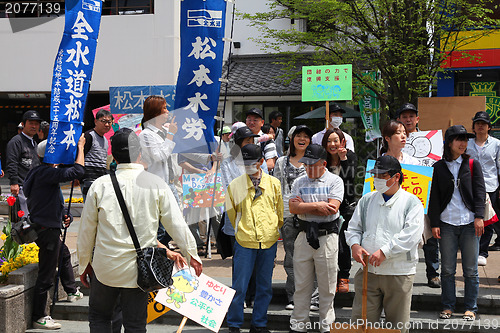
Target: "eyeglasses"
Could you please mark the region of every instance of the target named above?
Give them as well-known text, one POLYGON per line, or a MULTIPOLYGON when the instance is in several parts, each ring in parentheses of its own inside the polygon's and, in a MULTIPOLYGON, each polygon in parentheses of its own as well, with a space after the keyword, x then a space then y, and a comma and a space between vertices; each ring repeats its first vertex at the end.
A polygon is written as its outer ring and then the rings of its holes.
POLYGON ((113 120, 99 119, 100 122, 106 125, 109 124, 109 125, 113 124, 113 120))

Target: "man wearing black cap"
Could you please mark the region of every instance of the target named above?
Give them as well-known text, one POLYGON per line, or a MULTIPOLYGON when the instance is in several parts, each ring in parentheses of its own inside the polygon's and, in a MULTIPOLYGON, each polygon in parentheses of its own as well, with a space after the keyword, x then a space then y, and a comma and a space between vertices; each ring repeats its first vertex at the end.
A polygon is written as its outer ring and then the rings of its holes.
POLYGON ((21 209, 28 214, 28 209, 25 196, 22 187, 26 176, 30 170, 40 164, 37 154, 37 143, 33 138, 39 130, 42 119, 37 111, 29 110, 23 114, 23 128, 22 132, 15 136, 8 142, 6 152, 7 159, 6 170, 9 176, 11 193, 19 198, 21 209))
MULTIPOLYGON (((437 239, 432 237, 427 239, 423 247, 424 255, 426 266, 426 274, 428 281, 428 286, 432 288, 441 288, 441 283, 438 272, 439 268, 439 247, 437 239)), ((413 103, 404 103, 397 112, 396 117, 398 121, 402 122, 405 126, 410 138, 414 132, 415 133, 419 131, 418 126, 419 121, 418 110, 413 103)), ((410 141, 407 141, 405 148, 411 147, 410 141)), ((424 217, 428 220, 428 216, 424 217)))
MULTIPOLYGON (((80 281, 89 288, 88 278, 90 277, 89 322, 90 332, 111 332, 111 321, 115 305, 120 302, 123 315, 123 324, 127 332, 146 332, 148 293, 144 293, 137 285, 137 255, 118 201, 110 175, 105 175, 95 180, 88 192, 84 209, 82 213, 77 243, 80 275, 80 281)), ((197 254, 196 243, 184 219, 171 190, 162 178, 145 171, 140 161, 140 142, 136 134, 131 129, 119 129, 111 139, 112 154, 117 163, 116 177, 134 228, 142 248, 157 246, 157 232, 159 220, 187 258, 198 276, 202 273, 202 264, 197 254)), ((167 249, 167 256, 181 268, 186 261, 179 254, 167 249)))
POLYGON ((315 327, 322 332, 330 332, 330 326, 335 320, 335 314, 333 304, 336 289, 338 265, 339 208, 344 196, 344 184, 340 177, 329 172, 326 168, 327 151, 321 145, 311 144, 306 149, 304 155, 299 161, 305 165, 306 175, 301 176, 293 182, 289 203, 289 210, 291 214, 296 214, 300 231, 294 243, 293 271, 295 280, 294 307, 290 320, 291 331, 300 332, 307 332, 308 325, 310 327, 309 317, 311 293, 316 275, 319 295, 319 319, 320 327, 315 327))
MULTIPOLYGON (((498 216, 500 216, 499 203, 499 187, 500 167, 500 140, 494 138, 489 135, 491 128, 491 122, 488 113, 484 111, 478 111, 473 118, 473 131, 477 137, 469 139, 468 143, 467 152, 471 158, 479 161, 482 169, 485 183, 486 191, 490 197, 492 205, 498 216)), ((495 223, 485 227, 484 235, 481 235, 478 262, 478 266, 485 266, 487 261, 489 246, 494 231, 498 234, 495 243, 492 247, 493 250, 500 250, 500 223, 495 223)))
POLYGON ((238 333, 244 321, 244 302, 248 284, 253 272, 256 267, 256 291, 250 333, 268 333, 267 324, 267 310, 272 297, 272 276, 279 235, 279 229, 283 224, 283 202, 280 181, 275 178, 262 172, 260 167, 264 162, 260 145, 248 144, 241 148, 245 173, 232 181, 227 189, 226 196, 226 208, 228 217, 235 230, 235 235, 232 286, 236 292, 228 311, 227 322, 230 333, 238 333))
POLYGON ((418 131, 417 127, 419 119, 418 112, 417 108, 413 104, 409 103, 405 103, 398 109, 396 117, 398 121, 402 122, 405 126, 409 134, 418 131))
MULTIPOLYGON (((331 103, 329 113, 330 119, 328 125, 329 128, 332 129, 339 128, 343 121, 343 115, 346 111, 337 103, 331 103)), ((326 128, 321 131, 313 135, 312 139, 312 143, 320 145, 322 144, 323 137, 326 132, 327 128, 326 128)), ((346 142, 346 148, 354 152, 354 142, 352 138, 349 134, 343 132, 346 142)))
MULTIPOLYGON (((246 112, 246 124, 254 134, 258 134, 260 136, 264 135, 261 129, 264 124, 264 118, 262 110, 256 108, 252 108, 246 112)), ((260 143, 261 148, 263 152, 266 163, 269 171, 272 171, 274 168, 275 162, 278 157, 275 141, 271 139, 265 142, 260 143)), ((254 138, 254 144, 258 144, 258 138, 254 138)))
MULTIPOLYGON (((374 169, 369 171, 373 176, 373 182, 376 190, 365 195, 359 201, 345 234, 347 243, 351 248, 353 258, 364 266, 368 264, 367 321, 371 323, 379 322, 382 309, 385 310, 386 321, 391 323, 393 328, 401 329, 402 333, 408 332, 413 282, 418 261, 418 247, 424 227, 424 207, 418 198, 400 187, 403 180, 403 173, 399 162, 396 158, 387 155, 377 158, 374 169), (369 255, 368 263, 364 261, 363 255, 369 255)), ((355 321, 361 318, 362 288, 363 272, 361 268, 355 275, 355 294, 351 319, 355 321)))

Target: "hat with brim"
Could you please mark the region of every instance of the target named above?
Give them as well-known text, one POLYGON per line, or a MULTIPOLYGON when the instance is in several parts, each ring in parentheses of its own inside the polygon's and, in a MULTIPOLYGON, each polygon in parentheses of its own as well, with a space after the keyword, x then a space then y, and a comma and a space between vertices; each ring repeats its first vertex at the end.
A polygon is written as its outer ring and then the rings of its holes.
POLYGON ((312 130, 307 126, 305 125, 298 125, 300 126, 296 126, 293 132, 293 135, 296 135, 301 132, 305 132, 309 137, 310 138, 312 138, 313 134, 312 130))
POLYGON ((476 135, 472 133, 468 133, 464 126, 462 125, 455 125, 448 128, 445 133, 445 140, 446 142, 450 142, 450 140, 458 136, 465 136, 467 139, 476 137, 476 135))
POLYGON ((248 144, 241 148, 241 152, 243 160, 244 165, 250 165, 254 164, 258 162, 263 158, 261 146, 254 144, 248 144))
POLYGON ((316 144, 311 144, 306 147, 306 149, 304 155, 299 161, 299 163, 303 163, 307 165, 311 165, 316 163, 320 161, 321 160, 326 160, 327 158, 327 153, 324 147, 320 145, 316 144))
POLYGON ((387 155, 385 155, 380 157, 376 160, 374 168, 368 171, 368 173, 375 174, 382 174, 392 172, 400 172, 402 171, 401 166, 399 162, 395 157, 387 155))
POLYGON ((251 115, 255 115, 261 118, 262 119, 264 119, 263 112, 263 111, 257 108, 252 108, 246 112, 246 116, 251 115))
POLYGON ((491 125, 491 121, 488 113, 484 111, 480 111, 475 114, 474 118, 472 118, 473 124, 478 121, 482 121, 488 124, 489 125, 491 125))
POLYGON ((40 123, 43 119, 40 116, 38 112, 34 110, 27 110, 23 115, 23 122, 25 122, 28 120, 40 121, 40 123))
POLYGON ((247 126, 240 127, 242 128, 237 129, 233 136, 235 142, 237 142, 242 139, 249 137, 256 137, 260 136, 258 134, 254 134, 247 126))

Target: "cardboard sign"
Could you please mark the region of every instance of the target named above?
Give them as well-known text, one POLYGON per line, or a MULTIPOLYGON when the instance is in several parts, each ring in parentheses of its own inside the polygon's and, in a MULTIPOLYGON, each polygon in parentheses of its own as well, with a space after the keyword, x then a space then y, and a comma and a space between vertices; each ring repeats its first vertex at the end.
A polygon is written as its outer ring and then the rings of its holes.
MULTIPOLYGON (((214 190, 214 174, 209 177, 205 174, 183 174, 182 178, 183 200, 184 208, 207 207, 211 207, 214 190)), ((220 207, 224 206, 225 194, 222 184, 221 173, 217 173, 217 180, 215 188, 215 198, 214 207, 220 207)))
POLYGON ((194 272, 187 268, 180 270, 174 269, 172 277, 174 282, 171 287, 159 290, 156 296, 155 300, 212 331, 218 332, 234 296, 235 291, 221 283, 203 274, 197 277, 194 272))
POLYGON ((346 100, 352 100, 352 64, 347 64, 345 65, 308 66, 302 66, 302 101, 323 101, 346 100))
MULTIPOLYGON (((424 213, 427 214, 429 200, 433 173, 433 168, 424 166, 415 165, 401 164, 402 170, 404 175, 404 179, 401 188, 408 192, 417 196, 424 206, 424 213)), ((366 171, 363 191, 363 195, 376 190, 373 185, 373 176, 366 171)), ((368 171, 374 168, 375 162, 374 160, 368 160, 366 170, 368 171)))
POLYGON ((148 297, 147 316, 147 323, 148 323, 159 317, 169 311, 170 311, 170 309, 164 305, 155 301, 155 298, 158 292, 159 291, 154 291, 149 293, 148 297))
POLYGON ((443 150, 443 136, 441 130, 434 130, 430 131, 412 132, 407 139, 406 146, 401 150, 407 154, 416 158, 421 166, 432 166, 434 163, 442 158, 443 150))

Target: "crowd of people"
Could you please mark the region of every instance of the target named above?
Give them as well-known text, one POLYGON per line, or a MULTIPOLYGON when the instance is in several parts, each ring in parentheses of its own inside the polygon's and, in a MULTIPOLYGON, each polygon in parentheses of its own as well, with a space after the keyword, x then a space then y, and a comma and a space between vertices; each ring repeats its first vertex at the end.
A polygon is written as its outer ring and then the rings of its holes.
MULTIPOLYGON (((397 111, 396 119, 388 120, 382 128, 382 149, 371 173, 375 190, 359 198, 355 194, 355 179, 358 162, 352 137, 340 129, 344 109, 336 103, 331 107, 329 126, 316 134, 306 125, 293 126, 288 133, 289 145, 285 145, 285 133, 280 126, 284 116, 277 111, 271 113, 266 124, 262 110, 255 107, 245 112, 245 121, 221 128, 215 153, 173 153, 177 124, 174 117, 169 117, 166 101, 157 95, 145 99, 141 134, 122 128, 111 137, 111 159, 108 155, 108 140, 103 136, 112 128, 113 118, 109 111, 99 110, 95 116, 95 126, 80 137, 75 165, 63 168, 43 161, 46 143, 35 138, 46 138, 48 130, 37 111, 27 111, 23 116, 21 132, 9 141, 7 148, 6 171, 9 177, 11 193, 19 198, 20 206, 38 226, 39 272, 35 288, 33 323, 35 328, 56 329, 61 327, 45 310, 47 295, 59 266, 61 281, 70 302, 83 298, 82 294, 75 286, 68 248, 60 240, 61 229, 71 223, 72 217, 64 211, 59 183, 78 179, 85 202, 78 234, 78 253, 82 283, 90 288, 89 319, 91 332, 120 331, 122 326, 135 332, 145 332, 147 296, 137 286, 136 254, 109 173, 115 174, 142 247, 151 246, 166 247, 168 256, 180 266, 190 265, 198 276, 203 271, 200 255, 211 232, 218 241, 224 236, 228 239, 229 249, 225 256, 232 256, 232 287, 236 292, 227 314, 229 333, 239 333, 244 323, 244 307, 253 306, 250 333, 267 333, 267 314, 272 295, 272 276, 276 258, 278 240, 282 238, 285 253, 284 264, 291 332, 308 332, 310 311, 319 311, 320 332, 328 332, 335 319, 334 294, 349 292, 352 259, 368 267, 367 318, 369 322, 379 322, 384 312, 386 321, 406 332, 410 318, 411 296, 418 259, 418 247, 423 243, 428 287, 441 288, 442 306, 439 318, 450 319, 456 307, 455 277, 458 249, 461 253, 465 288, 465 320, 475 320, 478 311, 477 300, 479 283, 478 265, 486 265, 489 250, 500 250, 500 237, 490 246, 494 232, 500 235, 498 223, 484 227, 485 198, 487 193, 495 212, 499 210, 500 141, 490 136, 491 122, 487 112, 477 112, 472 122, 473 134, 460 125, 451 126, 445 132, 443 157, 433 165, 433 179, 427 215, 418 197, 402 189, 404 164, 418 165, 419 161, 403 151, 408 138, 418 131, 418 109, 408 102, 397 111), (181 174, 211 174, 220 172, 225 191, 225 206, 223 210, 212 207, 184 208, 179 180, 181 174), (187 259, 170 247, 174 242, 187 259), (434 237, 424 237, 426 224, 434 237)), ((361 318, 363 271, 354 272, 355 293, 352 320, 361 318)))

